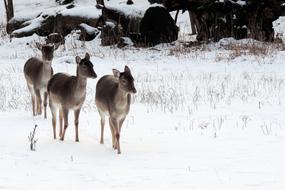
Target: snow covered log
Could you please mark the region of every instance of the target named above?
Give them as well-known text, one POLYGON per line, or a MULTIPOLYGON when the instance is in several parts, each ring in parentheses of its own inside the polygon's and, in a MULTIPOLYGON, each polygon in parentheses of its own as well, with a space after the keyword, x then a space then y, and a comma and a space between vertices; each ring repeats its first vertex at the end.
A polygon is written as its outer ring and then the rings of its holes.
POLYGON ((122 10, 115 9, 110 7, 105 7, 104 9, 103 7, 102 14, 103 16, 106 21, 112 22, 121 27, 123 35, 129 36, 128 35, 131 33, 139 33, 139 25, 143 15, 139 15, 130 13, 127 13, 122 10))
POLYGON ((151 6, 144 10, 143 14, 135 14, 128 12, 124 10, 106 6, 103 10, 103 17, 110 23, 117 27, 103 26, 101 37, 102 39, 102 45, 109 45, 118 43, 121 37, 129 37, 136 45, 145 46, 151 46, 155 45, 159 43, 166 43, 171 42, 177 40, 178 36, 178 28, 167 10, 162 6, 151 6))
MULTIPOLYGON (((19 17, 20 18, 15 17, 8 22, 7 27, 7 32, 13 37, 20 37, 29 36, 35 33, 41 36, 47 36, 53 33, 58 33, 61 35, 65 36, 75 29, 80 29, 83 31, 80 25, 83 23, 91 27, 97 27, 99 24, 99 19, 101 15, 101 10, 99 10, 95 7, 88 6, 88 7, 79 6, 69 9, 54 10, 51 12, 43 12, 35 18, 31 18, 26 19, 19 17)), ((87 32, 85 30, 85 37, 87 32)))
POLYGON ((164 0, 163 3, 166 8, 170 11, 181 10, 186 10, 191 11, 191 14, 195 15, 196 21, 195 23, 198 34, 197 35, 197 40, 202 41, 216 41, 222 38, 229 37, 235 37, 236 39, 247 38, 252 38, 263 41, 273 41, 274 32, 272 22, 276 20, 280 16, 285 14, 284 4, 285 0, 164 0))
POLYGON ((74 0, 54 0, 61 5, 64 5, 69 4, 74 2, 74 0))
POLYGON ((178 29, 168 11, 161 5, 152 6, 147 0, 140 2, 136 2, 133 4, 123 4, 113 1, 106 1, 104 5, 99 7, 99 9, 94 6, 60 6, 51 10, 44 11, 33 18, 24 19, 23 17, 16 17, 10 20, 7 25, 7 31, 13 37, 20 37, 29 36, 35 33, 41 36, 47 36, 54 33, 57 33, 63 36, 68 35, 72 30, 77 29, 81 30, 80 40, 93 40, 98 33, 98 27, 102 28, 101 36, 102 40, 102 45, 107 45, 116 44, 122 41, 122 37, 129 37, 135 44, 139 44, 144 46, 153 45, 160 43, 164 43, 171 42, 177 39, 178 33, 178 29), (116 26, 110 28, 110 24, 116 26))

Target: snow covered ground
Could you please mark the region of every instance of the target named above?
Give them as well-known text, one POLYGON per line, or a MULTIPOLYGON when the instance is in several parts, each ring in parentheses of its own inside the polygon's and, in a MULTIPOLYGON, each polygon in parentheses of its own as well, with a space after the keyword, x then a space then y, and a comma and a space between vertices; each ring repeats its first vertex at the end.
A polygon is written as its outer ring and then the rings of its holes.
MULTIPOLYGON (((162 44, 153 48, 141 49, 130 47, 123 49, 99 46, 100 39, 84 43, 76 40, 76 35, 69 35, 66 40, 66 45, 59 48, 56 52, 53 67, 56 72, 67 72, 75 75, 75 55, 83 56, 85 52, 89 52, 98 78, 94 80, 89 79, 87 89, 88 94, 79 121, 79 144, 74 141, 73 113, 70 113, 69 124, 65 141, 53 140, 50 111, 46 120, 42 116, 32 117, 30 99, 22 71, 24 63, 30 56, 39 55, 39 51, 35 47, 35 42, 44 40, 37 36, 11 40, 6 36, 1 35, 0 48, 0 189, 75 189, 150 189, 243 190, 283 190, 285 185, 285 98, 285 53, 281 47, 268 44, 263 44, 250 40, 237 41, 230 39, 222 40, 218 43, 189 48, 184 47, 182 43, 162 44), (101 76, 111 73, 112 68, 123 69, 124 65, 129 65, 133 73, 138 92, 134 97, 130 112, 123 126, 122 133, 122 155, 117 155, 111 147, 111 136, 107 124, 104 145, 99 145, 99 118, 94 101, 96 83, 101 76), (37 142, 36 151, 29 151, 28 136, 36 123, 38 127, 36 133, 37 142)), ((178 24, 181 28, 180 41, 191 39, 187 13, 179 16, 178 24)))

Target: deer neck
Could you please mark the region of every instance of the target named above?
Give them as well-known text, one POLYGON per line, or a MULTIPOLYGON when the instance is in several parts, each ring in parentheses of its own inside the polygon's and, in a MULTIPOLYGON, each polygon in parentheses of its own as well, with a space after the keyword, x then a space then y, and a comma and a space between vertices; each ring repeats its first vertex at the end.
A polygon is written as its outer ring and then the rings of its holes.
POLYGON ((78 74, 78 73, 77 71, 76 80, 76 91, 79 92, 84 92, 85 94, 87 82, 87 78, 86 77, 82 77, 82 76, 78 74))
POLYGON ((51 65, 52 61, 47 60, 43 60, 43 70, 46 71, 51 71, 52 67, 51 69, 51 65))
POLYGON ((118 86, 117 91, 115 97, 116 101, 122 101, 127 100, 128 95, 129 93, 121 89, 119 85, 118 86))

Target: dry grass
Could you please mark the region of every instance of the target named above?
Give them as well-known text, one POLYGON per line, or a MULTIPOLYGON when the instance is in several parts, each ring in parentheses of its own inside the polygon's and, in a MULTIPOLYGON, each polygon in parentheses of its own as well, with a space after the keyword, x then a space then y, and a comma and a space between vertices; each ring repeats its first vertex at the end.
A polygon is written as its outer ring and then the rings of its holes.
POLYGON ((278 51, 282 51, 285 49, 285 45, 282 43, 274 43, 264 42, 250 41, 247 43, 232 43, 224 45, 220 45, 223 49, 231 51, 230 57, 233 59, 240 56, 258 56, 263 57, 274 54, 275 53, 278 51))

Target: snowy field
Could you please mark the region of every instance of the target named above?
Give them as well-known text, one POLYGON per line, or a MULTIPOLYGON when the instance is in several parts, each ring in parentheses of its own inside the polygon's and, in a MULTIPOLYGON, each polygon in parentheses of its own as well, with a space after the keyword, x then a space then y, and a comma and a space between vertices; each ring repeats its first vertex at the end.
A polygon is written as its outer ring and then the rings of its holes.
MULTIPOLYGON (((41 56, 35 46, 35 42, 42 42, 42 38, 35 35, 31 37, 10 40, 1 29, 0 36, 0 189, 27 190, 50 189, 89 189, 125 189, 144 190, 148 189, 227 190, 283 190, 285 185, 285 54, 283 45, 264 44, 250 40, 236 41, 232 39, 224 39, 218 43, 189 48, 182 42, 191 39, 187 13, 179 16, 180 33, 179 40, 172 44, 162 44, 152 48, 140 49, 129 47, 122 49, 100 46, 100 39, 85 43, 76 40, 76 34, 66 37, 66 44, 56 51, 53 66, 55 72, 64 72, 75 74, 75 56, 89 52, 98 78, 88 80, 87 95, 79 121, 79 143, 74 142, 75 134, 72 112, 69 119, 70 126, 67 131, 65 141, 53 140, 52 135, 51 115, 48 109, 48 119, 44 120, 42 116, 32 117, 31 104, 23 73, 23 65, 30 56, 41 56), (111 146, 111 135, 107 122, 104 145, 99 145, 100 129, 100 120, 95 104, 95 87, 99 78, 106 74, 112 74, 112 68, 123 69, 126 64, 130 67, 134 76, 137 93, 133 98, 130 112, 122 128, 121 139, 122 154, 118 156, 111 146), (30 151, 28 137, 35 124, 39 125, 36 132, 37 143, 36 151, 30 151)), ((52 7, 42 0, 37 0, 41 7, 52 7)), ((2 19, 0 23, 4 22, 2 1, 0 7, 2 19)), ((19 6, 25 6, 23 0, 18 2, 19 6)), ((35 1, 25 1, 31 3, 35 1)))

